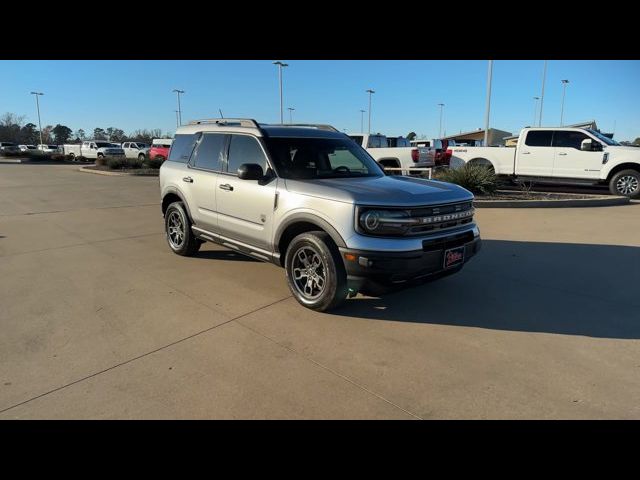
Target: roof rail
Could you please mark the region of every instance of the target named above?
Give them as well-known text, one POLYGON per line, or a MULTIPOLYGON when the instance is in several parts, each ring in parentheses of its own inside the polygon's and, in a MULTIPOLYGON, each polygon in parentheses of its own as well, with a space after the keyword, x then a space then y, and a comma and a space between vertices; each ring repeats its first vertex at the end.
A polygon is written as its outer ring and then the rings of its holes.
POLYGON ((259 128, 259 126, 256 120, 247 118, 215 118, 213 119, 208 119, 196 120, 189 122, 189 125, 208 124, 217 124, 221 126, 237 126, 259 128))
POLYGON ((303 124, 299 123, 293 124, 289 123, 287 124, 263 124, 265 125, 283 127, 303 127, 314 128, 322 130, 330 131, 339 132, 339 130, 332 126, 327 124, 303 124))

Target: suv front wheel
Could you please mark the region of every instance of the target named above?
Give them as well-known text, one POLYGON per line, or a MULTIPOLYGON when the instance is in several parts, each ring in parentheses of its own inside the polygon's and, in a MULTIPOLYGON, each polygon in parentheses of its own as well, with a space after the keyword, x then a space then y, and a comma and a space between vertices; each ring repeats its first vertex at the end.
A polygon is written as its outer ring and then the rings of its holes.
POLYGON ((338 249, 328 234, 320 231, 302 233, 294 238, 287 249, 285 259, 285 266, 288 285, 292 293, 298 302, 308 308, 319 311, 325 311, 336 307, 345 300, 348 292, 346 271, 338 249))
POLYGON ((182 202, 174 202, 169 205, 165 213, 165 229, 167 242, 174 253, 184 256, 191 256, 198 252, 202 242, 197 239, 192 232, 191 227, 191 223, 182 202))
POLYGON ((610 192, 614 195, 626 196, 632 198, 640 198, 640 171, 628 169, 630 170, 624 170, 617 173, 611 178, 609 186, 610 192))

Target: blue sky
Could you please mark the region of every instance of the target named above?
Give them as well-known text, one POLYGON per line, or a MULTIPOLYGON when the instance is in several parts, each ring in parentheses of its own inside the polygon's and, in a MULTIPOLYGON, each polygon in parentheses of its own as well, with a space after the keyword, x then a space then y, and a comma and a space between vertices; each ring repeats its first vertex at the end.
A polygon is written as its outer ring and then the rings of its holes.
MULTIPOLYGON (((27 120, 37 124, 35 102, 29 91, 42 91, 41 110, 43 125, 61 123, 75 130, 82 128, 88 133, 96 127, 117 127, 128 133, 139 128, 175 131, 176 87, 187 91, 182 97, 183 120, 217 117, 220 107, 226 117, 251 117, 266 123, 279 121, 278 69, 267 60, 218 61, 0 61, 0 111, 26 115, 27 120)), ((294 107, 294 122, 328 123, 351 132, 360 130, 360 109, 367 109, 367 88, 373 88, 372 129, 389 135, 406 135, 410 130, 430 137, 438 135, 439 103, 444 103, 444 129, 450 134, 483 127, 486 97, 487 62, 474 60, 438 61, 303 61, 282 59, 291 65, 284 71, 285 120, 288 116, 287 107, 294 107)), ((640 61, 569 61, 551 60, 548 64, 543 124, 559 125, 562 90, 561 79, 569 79, 565 104, 565 124, 595 119, 602 131, 614 131, 617 140, 632 140, 640 136, 640 61)), ((514 132, 534 121, 534 96, 540 95, 543 61, 494 61, 490 126, 514 132)))

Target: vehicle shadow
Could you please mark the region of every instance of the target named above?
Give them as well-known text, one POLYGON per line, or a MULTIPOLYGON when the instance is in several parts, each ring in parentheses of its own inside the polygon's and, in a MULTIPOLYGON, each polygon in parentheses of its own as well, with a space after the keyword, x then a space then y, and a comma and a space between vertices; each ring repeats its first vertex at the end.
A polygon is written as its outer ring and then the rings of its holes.
POLYGON ((250 257, 236 252, 232 250, 228 250, 202 250, 197 253, 196 258, 204 258, 214 260, 241 261, 246 262, 259 262, 259 260, 250 257))
POLYGON ((601 338, 640 339, 640 248, 625 246, 526 242, 484 240, 482 250, 459 273, 439 280, 410 287, 378 297, 359 296, 346 302, 343 306, 330 314, 391 321, 447 325, 514 331, 577 335, 601 338))

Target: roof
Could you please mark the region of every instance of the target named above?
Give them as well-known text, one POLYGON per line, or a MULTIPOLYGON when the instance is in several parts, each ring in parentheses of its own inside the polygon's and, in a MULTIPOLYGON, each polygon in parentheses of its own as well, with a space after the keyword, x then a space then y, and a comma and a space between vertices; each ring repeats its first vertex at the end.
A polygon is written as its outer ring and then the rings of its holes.
MULTIPOLYGON (((477 134, 482 133, 486 130, 484 129, 477 129, 475 130, 469 131, 456 134, 443 137, 443 139, 451 139, 459 137, 463 137, 467 135, 477 134)), ((487 130, 492 131, 503 132, 505 131, 494 128, 490 128, 487 130)))
POLYGON ((342 132, 307 126, 270 125, 260 124, 260 128, 267 137, 296 137, 319 138, 337 138, 344 139, 346 135, 342 132))
POLYGON ((195 133, 205 131, 231 133, 247 132, 262 137, 298 137, 321 138, 345 138, 345 134, 340 132, 330 125, 318 124, 262 124, 252 119, 209 119, 193 121, 186 125, 179 127, 176 134, 184 134, 195 133))

